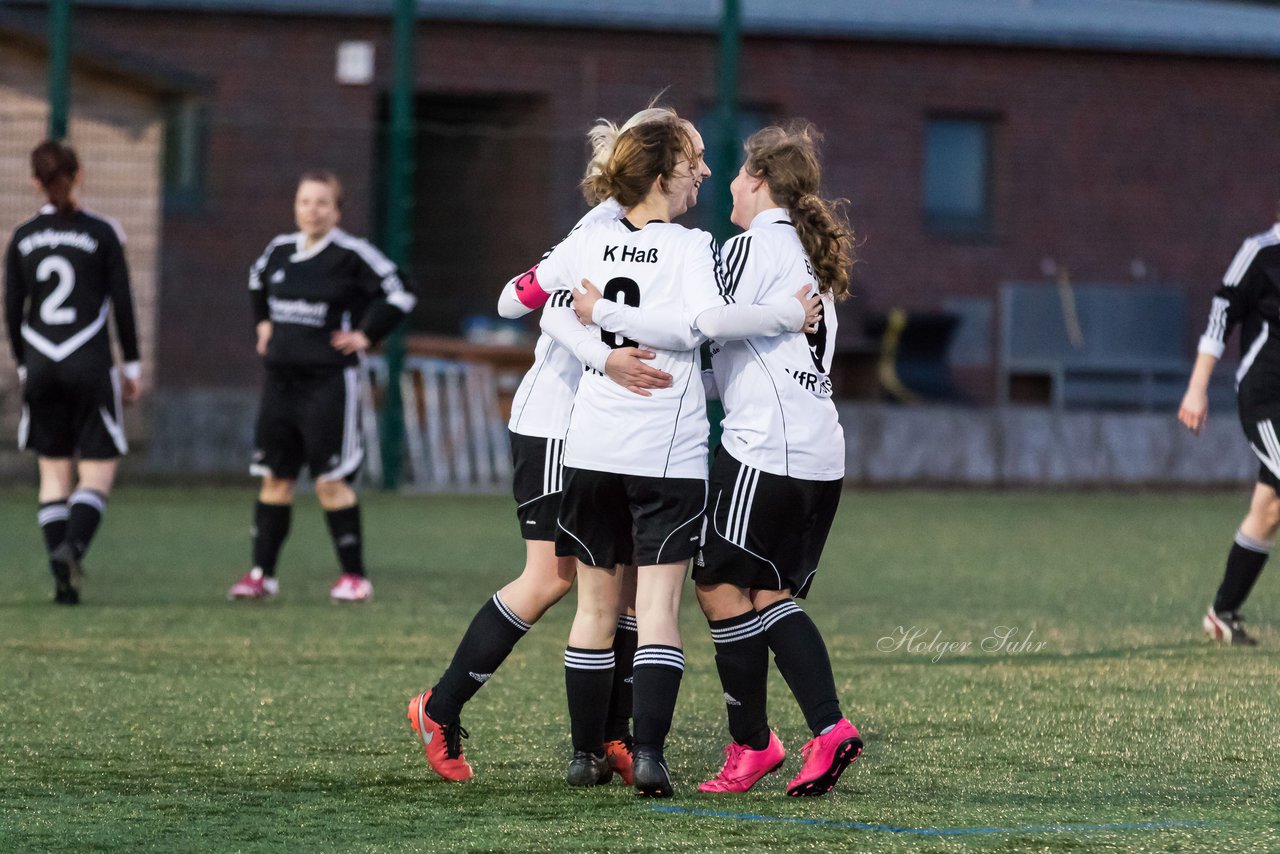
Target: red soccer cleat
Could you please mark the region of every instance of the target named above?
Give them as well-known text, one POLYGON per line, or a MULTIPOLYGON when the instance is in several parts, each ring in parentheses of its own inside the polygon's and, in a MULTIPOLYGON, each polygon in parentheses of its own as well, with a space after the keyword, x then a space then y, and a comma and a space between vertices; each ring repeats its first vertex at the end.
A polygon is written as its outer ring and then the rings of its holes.
POLYGON ((800 772, 788 785, 787 792, 788 796, 820 796, 832 790, 843 772, 861 753, 863 746, 858 730, 847 719, 843 718, 829 731, 808 741, 801 750, 806 760, 800 772))
POLYGON ((408 719, 423 745, 424 753, 432 769, 444 779, 454 781, 465 781, 472 778, 473 770, 462 755, 461 740, 469 735, 458 722, 443 726, 427 715, 426 706, 432 691, 428 691, 413 698, 408 705, 408 719))
POLYGON ((725 760, 723 767, 716 777, 701 784, 698 788, 700 792, 721 793, 739 793, 747 791, 764 776, 780 768, 786 756, 785 749, 775 733, 770 731, 768 744, 764 749, 755 750, 733 741, 724 748, 725 760))
POLYGON ((631 749, 624 740, 612 740, 605 743, 605 755, 613 772, 617 774, 625 784, 629 786, 633 785, 633 777, 632 768, 633 758, 631 749))

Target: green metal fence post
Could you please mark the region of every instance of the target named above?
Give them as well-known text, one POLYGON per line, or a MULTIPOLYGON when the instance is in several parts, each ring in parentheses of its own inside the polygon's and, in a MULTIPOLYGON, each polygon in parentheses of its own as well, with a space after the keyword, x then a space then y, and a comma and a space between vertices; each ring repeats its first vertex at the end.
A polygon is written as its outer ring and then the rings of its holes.
MULTIPOLYGON (((738 71, 740 47, 740 0, 723 0, 719 42, 717 89, 718 96, 714 147, 711 151, 711 166, 715 180, 713 184, 711 232, 720 243, 732 236, 734 230, 730 221, 732 201, 727 189, 729 181, 740 164, 742 142, 739 138, 738 99, 738 71)), ((717 400, 708 401, 707 413, 710 423, 709 447, 713 450, 719 445, 722 432, 721 425, 724 415, 723 405, 717 400)), ((709 355, 704 347, 703 357, 704 363, 709 361, 709 355)))
POLYGON ((67 136, 69 107, 69 72, 71 13, 72 0, 50 0, 48 30, 49 47, 48 70, 48 95, 49 107, 48 136, 53 139, 63 139, 67 136))
MULTIPOLYGON (((388 257, 403 269, 407 267, 410 255, 411 213, 414 202, 412 190, 414 126, 414 81, 413 64, 416 5, 415 0, 396 0, 393 23, 393 75, 390 96, 390 120, 385 178, 386 210, 384 244, 388 257)), ((405 356, 405 331, 403 323, 388 338, 384 347, 388 376, 380 429, 385 489, 395 489, 401 478, 404 437, 403 402, 400 390, 400 377, 405 356)))

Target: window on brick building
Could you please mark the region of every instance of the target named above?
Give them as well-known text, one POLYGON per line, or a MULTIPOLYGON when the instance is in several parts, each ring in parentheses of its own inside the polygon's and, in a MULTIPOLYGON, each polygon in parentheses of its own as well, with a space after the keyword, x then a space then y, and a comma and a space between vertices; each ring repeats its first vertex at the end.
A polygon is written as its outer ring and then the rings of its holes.
POLYGON ((925 150, 923 184, 923 211, 926 229, 943 234, 982 235, 992 231, 991 173, 994 120, 988 117, 935 116, 927 119, 925 127, 925 150))
POLYGON ((206 104, 196 98, 176 98, 166 105, 163 160, 164 200, 167 210, 192 210, 204 204, 208 121, 206 104))

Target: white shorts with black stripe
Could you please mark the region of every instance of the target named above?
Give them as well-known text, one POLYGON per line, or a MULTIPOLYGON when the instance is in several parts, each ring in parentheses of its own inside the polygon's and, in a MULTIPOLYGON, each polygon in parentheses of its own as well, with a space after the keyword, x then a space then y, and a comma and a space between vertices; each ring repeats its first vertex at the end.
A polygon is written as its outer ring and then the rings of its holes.
POLYGON ((694 563, 693 579, 702 584, 728 583, 747 589, 779 590, 790 589, 793 596, 803 599, 809 590, 839 504, 842 481, 811 481, 770 474, 744 465, 722 447, 717 452, 710 475, 710 493, 704 544, 694 563))
POLYGON ((564 440, 524 435, 509 431, 513 468, 513 491, 522 537, 527 540, 554 541, 563 485, 563 461, 564 440))
POLYGON ((355 367, 313 368, 268 366, 255 434, 255 452, 250 470, 252 474, 292 480, 297 478, 304 463, 317 482, 354 479, 363 461, 360 395, 360 369, 355 367))

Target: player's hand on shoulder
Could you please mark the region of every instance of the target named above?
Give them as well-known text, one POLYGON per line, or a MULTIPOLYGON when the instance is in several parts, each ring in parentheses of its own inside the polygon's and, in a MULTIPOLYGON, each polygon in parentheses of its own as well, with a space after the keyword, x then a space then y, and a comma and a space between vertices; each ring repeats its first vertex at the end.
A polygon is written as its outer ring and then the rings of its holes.
POLYGON ((365 333, 357 329, 349 331, 334 331, 331 336, 331 345, 345 355, 349 355, 368 350, 372 344, 365 333))
POLYGON ((641 396, 651 396, 649 389, 659 389, 672 387, 672 376, 645 363, 657 356, 653 351, 634 347, 622 347, 612 351, 606 362, 605 369, 606 375, 616 383, 641 396))
POLYGON ((571 289, 574 309, 579 321, 585 325, 593 323, 592 316, 595 304, 602 298, 602 294, 596 286, 588 280, 584 278, 578 288, 571 289))
POLYGON ((1208 411, 1208 396, 1205 390, 1189 388, 1183 398, 1178 414, 1179 421, 1190 430, 1197 435, 1201 432, 1207 421, 1208 411))
POLYGON ((256 346, 256 352, 263 357, 267 354, 269 342, 271 340, 273 327, 271 321, 265 320, 259 322, 256 326, 256 333, 257 337, 256 346))

